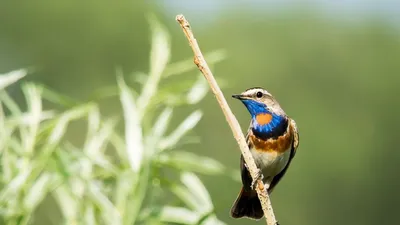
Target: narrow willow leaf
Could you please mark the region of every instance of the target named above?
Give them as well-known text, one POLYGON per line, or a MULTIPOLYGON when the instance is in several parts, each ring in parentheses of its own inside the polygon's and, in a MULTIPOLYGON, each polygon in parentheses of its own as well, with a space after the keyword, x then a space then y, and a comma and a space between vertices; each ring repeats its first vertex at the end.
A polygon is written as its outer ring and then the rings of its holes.
MULTIPOLYGON (((34 125, 31 123, 35 122, 35 119, 34 119, 32 114, 28 113, 23 113, 20 115, 15 116, 11 115, 11 116, 7 118, 7 125, 10 126, 30 126, 34 125)), ((54 118, 56 114, 55 111, 42 111, 39 116, 39 122, 43 122, 42 121, 54 118)))
POLYGON ((21 110, 16 102, 8 95, 6 91, 0 91, 0 101, 4 104, 5 108, 9 110, 11 114, 11 115, 16 116, 21 114, 21 110))
POLYGON ((213 211, 207 212, 208 211, 201 213, 201 215, 197 222, 196 221, 195 225, 201 225, 205 223, 205 221, 208 221, 210 217, 214 215, 214 212, 213 211))
POLYGON ((64 184, 60 186, 53 192, 52 193, 58 205, 58 207, 66 220, 69 221, 76 221, 79 210, 78 204, 80 199, 76 199, 70 192, 70 187, 66 184, 64 184))
POLYGON ((165 206, 162 210, 160 217, 161 221, 164 222, 169 223, 186 224, 190 225, 195 224, 198 219, 199 219, 199 215, 196 213, 189 210, 185 208, 179 207, 169 206, 165 206))
POLYGON ((131 168, 135 172, 139 171, 141 164, 143 156, 144 147, 143 146, 143 140, 142 133, 141 122, 139 118, 138 110, 135 103, 135 100, 127 85, 124 83, 123 77, 119 76, 118 79, 118 83, 120 90, 120 98, 122 105, 124 114, 125 128, 125 135, 126 149, 131 168))
POLYGON ((195 210, 196 211, 201 211, 202 209, 202 208, 196 198, 194 197, 192 192, 188 190, 188 188, 187 187, 180 184, 172 184, 169 188, 171 192, 175 194, 183 203, 191 209, 195 210))
MULTIPOLYGON (((69 179, 69 183, 71 194, 78 199, 84 198, 83 197, 85 193, 86 195, 87 185, 88 185, 86 181, 84 180, 79 176, 74 176, 76 177, 72 177, 69 179)), ((75 174, 77 173, 76 170, 72 169, 71 170, 75 172, 75 174)), ((83 204, 81 201, 79 204, 83 204)))
POLYGON ((199 224, 200 225, 225 225, 225 223, 219 220, 215 215, 212 215, 208 217, 204 222, 199 224))
POLYGON ((136 219, 137 220, 142 209, 142 206, 145 202, 146 193, 147 193, 149 185, 150 179, 150 175, 151 169, 149 164, 145 164, 147 165, 143 165, 139 174, 139 179, 137 179, 133 186, 134 190, 134 194, 131 198, 126 209, 129 209, 130 213, 126 212, 128 216, 127 220, 124 221, 128 223, 126 224, 135 224, 136 219))
POLYGON ((121 166, 125 167, 126 165, 130 165, 128 154, 126 150, 125 150, 126 148, 123 137, 115 132, 113 132, 110 138, 110 143, 111 145, 115 150, 118 155, 118 157, 120 161, 121 166))
POLYGON ((100 127, 100 112, 98 107, 93 107, 88 113, 88 132, 87 136, 90 137, 94 135, 100 127))
POLYGON ((31 224, 31 220, 33 216, 33 214, 24 214, 20 219, 19 217, 18 225, 27 225, 31 224))
POLYGON ((103 219, 106 223, 104 224, 122 225, 122 222, 121 217, 118 211, 107 197, 94 182, 90 182, 89 185, 89 197, 93 202, 100 210, 101 215, 103 219))
POLYGON ((167 31, 154 16, 151 16, 149 20, 150 22, 152 33, 152 39, 150 57, 150 70, 149 75, 138 98, 137 104, 139 109, 139 117, 142 118, 145 114, 147 108, 151 100, 157 91, 157 88, 163 72, 169 60, 170 56, 170 40, 169 35, 167 31))
POLYGON ((86 225, 97 225, 96 219, 95 216, 95 210, 92 204, 88 203, 85 205, 84 216, 84 220, 86 225))
POLYGON ((164 134, 169 124, 170 120, 172 116, 172 112, 173 112, 172 108, 168 107, 166 108, 165 108, 159 116, 154 125, 152 129, 152 136, 155 136, 157 140, 158 139, 161 138, 164 134))
POLYGON ((94 101, 98 101, 100 100, 119 96, 119 90, 117 86, 113 85, 108 85, 110 86, 104 86, 93 91, 88 98, 89 99, 94 101))
MULTIPOLYGON (((21 142, 19 138, 18 138, 14 135, 10 135, 8 141, 7 145, 8 144, 10 152, 10 154, 14 154, 17 153, 17 155, 23 155, 24 153, 23 147, 21 142)), ((19 165, 16 165, 16 167, 19 167, 19 165)), ((13 155, 16 157, 18 156, 13 155)))
POLYGON ((22 89, 26 99, 28 107, 28 115, 27 119, 29 119, 28 124, 28 131, 21 139, 24 145, 25 153, 29 154, 33 152, 36 138, 41 120, 42 109, 41 92, 40 88, 36 87, 33 83, 28 83, 23 85, 22 89))
POLYGON ((1 90, 12 84, 16 82, 25 76, 26 76, 27 72, 27 70, 23 69, 19 69, 21 70, 16 70, 9 72, 5 74, 0 74, 0 90, 1 90))
POLYGON ((192 194, 198 201, 200 206, 202 206, 202 208, 199 212, 208 212, 213 210, 213 205, 211 199, 207 190, 203 184, 200 180, 195 174, 188 172, 183 172, 181 176, 181 180, 182 182, 188 189, 192 194))
POLYGON ((3 105, 1 101, 0 102, 0 134, 4 134, 2 135, 0 135, 0 152, 1 152, 3 148, 2 147, 3 143, 4 145, 4 141, 2 140, 2 136, 7 133, 6 132, 7 128, 6 130, 5 119, 5 114, 3 109, 3 105))
POLYGON ((0 203, 5 202, 9 199, 16 195, 16 194, 20 192, 20 191, 26 183, 27 180, 31 173, 31 168, 26 167, 25 170, 21 171, 18 175, 16 175, 14 179, 10 180, 12 181, 6 185, 0 193, 0 203))
POLYGON ((135 72, 131 75, 133 76, 133 81, 141 85, 145 85, 146 82, 149 75, 143 72, 135 72))
POLYGON ((29 211, 32 212, 43 200, 52 187, 57 183, 59 183, 60 182, 56 180, 54 176, 53 176, 48 173, 44 173, 39 176, 39 177, 30 188, 29 187, 28 193, 23 200, 24 202, 24 208, 29 211))
POLYGON ((130 195, 131 195, 134 190, 133 190, 138 182, 137 183, 138 178, 137 174, 135 174, 130 170, 124 170, 126 171, 121 171, 117 177, 115 189, 113 197, 113 203, 114 201, 116 207, 123 217, 125 213, 131 213, 129 212, 125 212, 126 208, 125 208, 130 195))
POLYGON ((162 111, 154 124, 150 133, 146 138, 146 145, 148 150, 146 151, 147 157, 150 157, 157 151, 155 150, 160 140, 164 134, 168 126, 171 119, 173 110, 169 106, 162 111))
POLYGON ((160 141, 159 148, 163 150, 163 149, 167 149, 170 148, 176 144, 187 132, 195 127, 200 120, 202 116, 202 112, 199 110, 197 110, 194 112, 185 119, 168 137, 166 137, 160 141))
POLYGON ((113 176, 119 173, 119 171, 117 167, 112 163, 110 159, 109 159, 104 155, 99 155, 101 154, 97 155, 96 156, 96 157, 91 159, 94 164, 102 168, 108 172, 106 173, 111 173, 113 176))
POLYGON ((9 144, 10 134, 13 132, 14 128, 10 128, 10 126, 6 126, 6 121, 5 115, 1 101, 0 102, 0 142, 1 170, 2 174, 1 181, 4 183, 8 183, 8 182, 11 178, 12 174, 12 170, 9 159, 9 150, 8 146, 9 144))
POLYGON ((167 30, 154 15, 149 15, 149 21, 150 25, 152 34, 152 39, 150 57, 150 76, 160 76, 164 70, 169 60, 170 54, 170 38, 167 30))
POLYGON ((193 153, 182 151, 172 151, 167 153, 163 154, 158 157, 158 162, 164 166, 168 166, 179 169, 185 171, 189 171, 206 174, 211 175, 219 175, 224 173, 226 167, 218 161, 211 158, 197 155, 193 153))
MULTIPOLYGON (((26 128, 26 126, 22 126, 22 124, 18 127, 19 123, 17 122, 13 122, 9 117, 16 118, 20 117, 22 113, 17 103, 8 95, 6 91, 0 91, 0 104, 4 105, 5 109, 9 109, 10 114, 5 121, 7 128, 1 133, 2 138, 0 138, 4 141, 9 140, 11 141, 5 142, 0 143, 0 145, 6 145, 4 144, 13 145, 13 150, 21 154, 24 154, 24 149, 20 140, 19 139, 16 143, 10 135, 5 136, 7 135, 5 134, 12 134, 17 127, 21 137, 24 137, 27 133, 28 132, 26 128)), ((6 119, 5 114, 3 114, 3 119, 6 119)))
POLYGON ((186 99, 189 104, 195 104, 202 100, 205 96, 206 95, 209 88, 208 89, 208 84, 206 80, 202 75, 199 75, 196 82, 195 83, 192 87, 187 95, 186 99))
MULTIPOLYGON (((82 166, 81 170, 83 177, 89 178, 91 175, 93 162, 100 166, 112 172, 116 172, 116 169, 114 167, 106 157, 104 153, 106 145, 108 142, 114 130, 116 124, 116 120, 109 119, 105 121, 99 131, 94 131, 95 128, 90 128, 94 130, 92 131, 92 135, 87 138, 84 148, 84 153, 86 154, 87 160, 83 159, 82 166)), ((94 126, 98 126, 97 121, 94 126)), ((98 118, 99 122, 100 124, 100 118, 98 118)))
MULTIPOLYGON (((170 66, 169 64, 165 70, 164 77, 169 77, 167 76, 182 74, 189 71, 194 69, 197 68, 193 63, 193 58, 183 60, 179 62, 171 63, 170 66)), ((221 49, 204 54, 204 58, 207 60, 208 64, 214 64, 219 62, 223 60, 227 57, 227 54, 225 50, 221 49)))
POLYGON ((1 151, 1 159, 2 175, 1 179, 2 183, 8 183, 11 181, 13 173, 13 171, 15 168, 16 167, 15 164, 16 159, 15 155, 12 154, 11 155, 9 150, 5 148, 5 142, 8 140, 4 138, 3 137, 0 143, 1 144, 0 148, 2 148, 1 151))
POLYGON ((181 80, 178 82, 171 82, 166 85, 160 86, 157 91, 157 98, 153 98, 149 106, 149 108, 154 108, 160 105, 175 106, 173 107, 182 105, 187 104, 186 95, 187 92, 192 88, 193 84, 195 81, 195 79, 189 78, 190 79, 181 80))
POLYGON ((79 104, 80 102, 77 100, 65 95, 63 95, 42 84, 39 86, 41 87, 42 93, 43 98, 53 103, 67 107, 73 107, 79 104))
POLYGON ((74 120, 79 119, 87 115, 87 114, 93 106, 92 104, 87 104, 85 105, 79 106, 65 112, 61 114, 61 115, 57 121, 57 123, 48 139, 48 144, 52 146, 57 144, 61 139, 66 131, 68 125, 70 121, 74 120))

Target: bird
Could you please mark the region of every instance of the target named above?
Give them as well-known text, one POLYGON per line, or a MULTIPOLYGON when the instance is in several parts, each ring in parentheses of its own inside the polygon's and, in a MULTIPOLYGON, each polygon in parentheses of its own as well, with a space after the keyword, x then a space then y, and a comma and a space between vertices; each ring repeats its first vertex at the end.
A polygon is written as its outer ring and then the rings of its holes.
POLYGON ((232 97, 238 99, 245 105, 251 116, 251 120, 250 125, 247 131, 246 141, 255 163, 259 170, 257 178, 253 180, 248 170, 242 154, 240 160, 240 167, 242 184, 242 188, 231 209, 231 216, 234 218, 248 218, 257 220, 261 219, 264 215, 261 205, 254 187, 255 182, 258 178, 262 178, 266 191, 270 194, 285 174, 295 155, 299 144, 299 135, 296 122, 287 115, 278 102, 268 91, 260 87, 252 87, 239 94, 232 95, 232 97))

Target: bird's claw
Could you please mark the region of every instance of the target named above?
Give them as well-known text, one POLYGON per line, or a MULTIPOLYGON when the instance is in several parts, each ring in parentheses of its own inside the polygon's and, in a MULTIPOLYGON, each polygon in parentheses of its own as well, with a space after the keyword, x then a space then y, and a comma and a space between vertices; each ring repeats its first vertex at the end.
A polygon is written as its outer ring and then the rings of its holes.
POLYGON ((255 190, 256 186, 256 184, 258 180, 259 179, 263 180, 264 176, 263 178, 263 175, 259 169, 257 172, 257 173, 256 177, 252 180, 251 187, 252 190, 255 190))

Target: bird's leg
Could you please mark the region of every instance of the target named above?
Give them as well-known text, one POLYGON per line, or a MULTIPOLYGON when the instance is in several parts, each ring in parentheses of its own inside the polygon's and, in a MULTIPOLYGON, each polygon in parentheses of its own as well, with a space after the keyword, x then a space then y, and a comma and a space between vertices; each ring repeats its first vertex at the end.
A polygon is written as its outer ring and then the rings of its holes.
POLYGON ((251 185, 251 189, 254 190, 255 190, 256 186, 256 183, 258 179, 259 179, 263 180, 264 178, 263 174, 262 174, 261 170, 258 169, 256 176, 252 181, 251 185))

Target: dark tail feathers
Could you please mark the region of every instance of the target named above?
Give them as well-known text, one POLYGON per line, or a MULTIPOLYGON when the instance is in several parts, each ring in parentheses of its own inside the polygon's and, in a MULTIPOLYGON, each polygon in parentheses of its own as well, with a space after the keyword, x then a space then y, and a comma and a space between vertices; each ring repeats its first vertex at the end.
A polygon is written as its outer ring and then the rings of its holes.
POLYGON ((262 208, 259 200, 255 191, 246 192, 243 188, 242 188, 238 196, 231 209, 231 216, 234 218, 239 218, 246 217, 257 220, 262 218, 264 216, 262 208))

